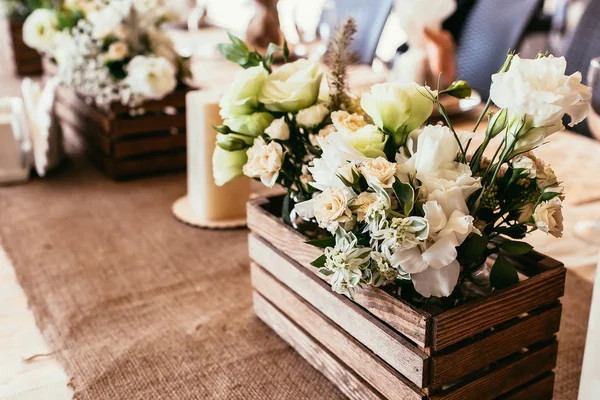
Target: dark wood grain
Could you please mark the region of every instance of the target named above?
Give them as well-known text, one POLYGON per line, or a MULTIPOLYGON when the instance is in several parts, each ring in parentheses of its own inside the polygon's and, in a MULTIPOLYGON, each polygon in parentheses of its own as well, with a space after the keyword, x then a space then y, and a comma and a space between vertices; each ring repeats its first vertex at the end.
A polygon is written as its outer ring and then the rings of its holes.
POLYGON ((550 338, 559 330, 562 306, 558 304, 553 307, 540 313, 529 315, 505 327, 497 327, 492 333, 485 337, 471 342, 457 349, 451 348, 444 352, 433 356, 431 362, 430 386, 436 388, 455 381, 486 366, 491 363, 515 353, 528 346, 550 338))
POLYGON ((42 62, 41 57, 36 50, 30 48, 23 42, 22 35, 22 22, 9 20, 9 24, 8 34, 10 37, 10 41, 13 54, 13 58, 15 63, 15 70, 19 76, 37 76, 42 74, 42 62))
POLYGON ((275 250, 265 242, 253 234, 249 234, 249 248, 250 256, 253 260, 279 279, 284 284, 329 318, 340 327, 354 337, 409 380, 421 388, 427 384, 427 355, 379 320, 344 296, 334 293, 329 285, 281 253, 275 250))
POLYGON ((324 347, 338 358, 386 398, 400 400, 421 399, 423 396, 419 389, 363 345, 333 323, 321 313, 278 281, 270 274, 253 262, 251 268, 251 276, 253 288, 324 347))
POLYGON ((549 372, 527 383, 521 387, 517 388, 510 392, 498 398, 497 400, 551 400, 553 396, 554 383, 555 379, 555 375, 553 372, 549 372))
MULTIPOLYGON (((254 291, 253 296, 253 305, 255 314, 274 331, 300 355, 339 389, 345 395, 350 399, 361 400, 376 400, 384 398, 349 369, 334 355, 323 348, 309 335, 286 317, 259 294, 254 291)), ((317 393, 314 398, 319 398, 317 393)))

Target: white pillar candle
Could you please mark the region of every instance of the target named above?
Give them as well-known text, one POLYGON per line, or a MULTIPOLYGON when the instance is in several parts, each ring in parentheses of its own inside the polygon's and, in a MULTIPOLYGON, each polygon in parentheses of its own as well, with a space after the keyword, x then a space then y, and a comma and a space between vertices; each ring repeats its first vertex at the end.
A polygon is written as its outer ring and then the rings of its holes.
POLYGON ((221 222, 244 219, 246 215, 246 203, 249 198, 250 190, 250 180, 245 177, 238 178, 219 188, 213 181, 212 159, 217 133, 213 126, 222 125, 223 121, 220 116, 218 102, 220 97, 218 93, 207 91, 193 91, 187 94, 186 103, 187 125, 187 164, 188 196, 190 207, 198 220, 206 224, 217 224, 221 222))
MULTIPOLYGON (((583 362, 578 399, 582 400, 598 398, 600 394, 600 274, 597 268, 594 288, 592 298, 586 343, 583 362)), ((600 269, 600 256, 599 254, 598 265, 600 269)))

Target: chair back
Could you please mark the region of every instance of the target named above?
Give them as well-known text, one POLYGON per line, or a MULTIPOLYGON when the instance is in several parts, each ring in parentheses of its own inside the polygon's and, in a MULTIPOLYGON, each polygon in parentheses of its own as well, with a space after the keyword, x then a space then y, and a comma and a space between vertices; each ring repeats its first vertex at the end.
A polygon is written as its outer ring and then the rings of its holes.
POLYGON ((491 82, 491 75, 497 72, 503 63, 508 51, 517 49, 531 20, 542 5, 542 0, 478 0, 468 15, 460 36, 460 41, 457 48, 457 77, 468 81, 472 87, 478 90, 483 98, 487 99, 491 82))

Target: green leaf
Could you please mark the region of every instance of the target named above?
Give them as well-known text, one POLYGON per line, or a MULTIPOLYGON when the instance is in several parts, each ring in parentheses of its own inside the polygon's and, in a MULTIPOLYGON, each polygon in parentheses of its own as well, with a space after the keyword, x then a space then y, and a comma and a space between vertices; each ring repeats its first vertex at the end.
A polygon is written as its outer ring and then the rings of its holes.
POLYGON ((245 42, 234 35, 229 32, 228 31, 228 36, 234 46, 235 46, 246 51, 247 52, 249 52, 248 46, 244 43, 245 42))
POLYGON ((237 64, 243 67, 248 63, 249 59, 249 53, 247 49, 240 48, 232 44, 218 44, 217 47, 219 51, 227 60, 237 64))
POLYGON ((538 203, 545 202, 543 201, 548 201, 562 194, 562 192, 556 191, 544 191, 539 198, 538 203))
POLYGON ((502 250, 512 254, 519 255, 523 255, 529 253, 534 247, 525 242, 517 241, 513 241, 505 239, 500 246, 502 250))
POLYGON ((318 258, 311 262, 311 265, 319 269, 324 268, 326 260, 326 258, 325 253, 318 257, 318 258))
POLYGON ((282 48, 273 43, 270 43, 267 49, 266 53, 264 57, 265 68, 270 71, 274 56, 277 51, 281 51, 283 49, 282 48))
POLYGON ((397 177, 394 182, 392 187, 395 195, 399 202, 400 207, 403 212, 405 216, 408 216, 412 210, 414 205, 414 190, 411 185, 401 182, 397 177))
POLYGON ((487 235, 479 235, 475 233, 471 233, 461 245, 459 246, 458 251, 461 262, 475 262, 480 260, 483 258, 489 242, 489 239, 487 235))
POLYGON ((310 240, 305 242, 307 244, 317 247, 322 248, 331 247, 335 246, 335 237, 331 236, 328 237, 319 239, 310 240))
POLYGON ((319 268, 319 273, 325 276, 329 276, 333 274, 333 272, 325 268, 321 268, 320 270, 319 268))
POLYGON ((287 63, 289 58, 290 52, 287 41, 285 40, 284 39, 283 48, 283 54, 284 62, 286 62, 287 63))
POLYGON ((527 228, 525 225, 521 224, 516 224, 506 228, 504 227, 499 227, 495 228, 497 232, 497 233, 505 235, 510 237, 514 239, 521 239, 525 237, 527 232, 527 228))
POLYGON ((291 205, 291 198, 290 193, 286 194, 283 200, 282 211, 282 218, 284 223, 288 225, 291 225, 290 213, 291 211, 290 207, 291 205))
POLYGON ((498 256, 492 268, 490 275, 490 282, 493 287, 497 289, 505 288, 514 284, 518 283, 519 280, 517 271, 515 267, 502 256, 498 256))

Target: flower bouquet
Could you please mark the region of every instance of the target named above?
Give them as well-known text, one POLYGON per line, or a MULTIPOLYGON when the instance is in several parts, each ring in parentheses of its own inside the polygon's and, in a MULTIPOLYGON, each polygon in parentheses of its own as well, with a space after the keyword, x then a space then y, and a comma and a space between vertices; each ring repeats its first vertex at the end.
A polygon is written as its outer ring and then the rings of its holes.
POLYGON ((469 97, 469 84, 458 80, 445 89, 410 84, 388 83, 375 85, 358 100, 337 86, 342 68, 331 68, 330 98, 313 93, 304 108, 272 109, 272 98, 281 103, 298 95, 318 72, 283 67, 271 73, 269 59, 254 55, 236 41, 223 52, 243 64, 257 62, 238 77, 221 104, 225 124, 217 128, 220 134, 213 160, 214 175, 219 184, 244 173, 270 186, 280 182, 288 191, 286 198, 259 198, 248 202, 249 248, 255 313, 344 392, 352 398, 471 399, 494 398, 506 394, 507 398, 552 398, 557 351, 555 335, 559 328, 561 309, 558 299, 564 294, 565 270, 561 263, 532 250, 522 239, 534 229, 561 236, 563 191, 551 168, 531 152, 551 134, 563 128, 562 119, 568 114, 571 126, 586 117, 590 90, 581 83, 581 74, 565 75, 565 59, 545 55, 529 61, 511 53, 492 80, 491 97, 471 131, 457 130, 439 100, 439 95, 469 97), (320 227, 320 236, 310 237, 286 216, 286 204, 295 199, 294 213, 320 227), (300 126, 303 110, 316 110, 319 104, 328 109, 311 124, 300 126), (258 120, 257 112, 271 114, 260 126, 235 123, 258 120), (435 106, 444 121, 426 124, 435 106), (234 106, 248 106, 239 115, 229 114, 234 106), (485 133, 478 137, 474 134, 487 117, 485 133), (335 101, 340 92, 345 101, 335 101))
POLYGON ((57 78, 62 84, 57 93, 56 112, 69 139, 75 141, 76 147, 83 147, 93 162, 114 179, 128 178, 158 172, 181 170, 186 166, 186 135, 185 95, 188 89, 184 82, 190 74, 188 59, 178 54, 172 41, 162 28, 163 23, 173 19, 169 10, 158 6, 156 1, 125 0, 119 1, 81 0, 62 3, 60 7, 50 10, 35 10, 24 23, 23 32, 25 41, 53 60, 57 67, 57 78))

